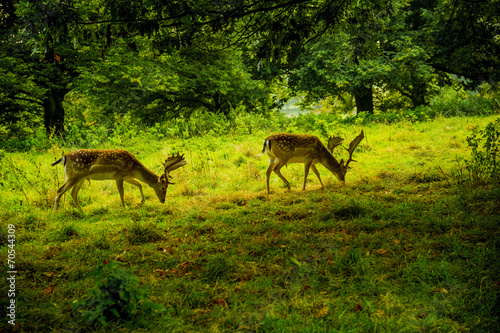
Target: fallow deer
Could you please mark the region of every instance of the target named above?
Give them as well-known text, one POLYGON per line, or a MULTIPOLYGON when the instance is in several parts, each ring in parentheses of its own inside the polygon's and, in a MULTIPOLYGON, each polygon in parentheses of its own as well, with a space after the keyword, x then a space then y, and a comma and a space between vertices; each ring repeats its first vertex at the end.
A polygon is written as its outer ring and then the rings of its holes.
POLYGON ((288 163, 305 163, 305 172, 302 190, 305 190, 307 177, 311 168, 320 181, 322 188, 325 188, 315 164, 320 163, 333 173, 339 181, 344 182, 347 170, 351 161, 355 162, 352 158, 352 154, 364 137, 363 130, 350 144, 348 149, 349 157, 346 163, 342 159, 339 163, 332 153, 333 148, 343 143, 343 139, 339 137, 330 137, 328 143, 328 149, 316 136, 310 135, 303 135, 283 133, 275 134, 270 136, 265 139, 262 153, 266 153, 269 158, 269 165, 266 174, 267 193, 270 193, 269 181, 271 173, 274 171, 284 182, 290 190, 290 183, 281 173, 280 169, 288 163))
POLYGON ((125 206, 124 201, 124 192, 123 183, 126 182, 139 188, 141 195, 141 203, 145 202, 142 186, 137 180, 145 183, 153 188, 161 204, 165 202, 166 191, 169 184, 174 184, 169 181, 170 176, 169 172, 174 170, 186 164, 183 155, 173 155, 166 160, 164 164, 164 173, 160 176, 157 175, 142 164, 134 155, 127 151, 118 149, 110 150, 102 150, 92 149, 90 150, 78 150, 70 152, 64 155, 52 164, 52 167, 62 162, 64 166, 65 176, 65 184, 60 187, 57 191, 57 195, 55 199, 54 210, 58 209, 60 199, 65 192, 71 189, 71 195, 76 206, 81 209, 77 196, 78 193, 85 180, 115 180, 120 195, 122 206, 125 206))

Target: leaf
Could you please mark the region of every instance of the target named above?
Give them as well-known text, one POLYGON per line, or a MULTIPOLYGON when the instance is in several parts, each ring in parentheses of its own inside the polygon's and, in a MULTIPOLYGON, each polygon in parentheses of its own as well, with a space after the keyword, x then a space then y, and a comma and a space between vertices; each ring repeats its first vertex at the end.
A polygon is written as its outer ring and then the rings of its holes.
POLYGON ((351 311, 358 312, 363 310, 362 306, 358 303, 357 303, 355 307, 351 309, 351 311))
POLYGON ((440 287, 437 287, 433 289, 433 292, 437 292, 448 293, 448 290, 444 288, 440 287))
POLYGON ((115 308, 110 308, 110 311, 118 318, 120 318, 120 316, 118 312, 115 308))
POLYGON ((48 287, 44 290, 44 294, 47 295, 51 294, 51 292, 52 294, 56 286, 56 284, 53 285, 49 285, 49 287, 48 287))
POLYGON ((109 326, 108 325, 108 324, 103 316, 99 316, 98 319, 101 324, 105 327, 109 326))
POLYGON ((120 290, 119 293, 120 299, 126 301, 128 301, 130 298, 128 293, 122 290, 120 290))
POLYGON ((316 318, 321 318, 325 316, 328 312, 329 310, 328 306, 323 306, 318 312, 316 315, 316 318))
POLYGON ((299 267, 302 266, 301 264, 296 257, 289 257, 290 264, 291 262, 294 265, 299 267))
POLYGON ((301 290, 302 294, 303 293, 307 290, 312 290, 312 288, 308 285, 304 285, 301 290))
POLYGON ((214 303, 218 305, 223 305, 227 307, 227 304, 225 300, 223 299, 216 299, 215 298, 214 303))
POLYGON ((385 249, 377 249, 379 250, 375 250, 375 252, 381 255, 383 255, 387 253, 389 251, 385 249))

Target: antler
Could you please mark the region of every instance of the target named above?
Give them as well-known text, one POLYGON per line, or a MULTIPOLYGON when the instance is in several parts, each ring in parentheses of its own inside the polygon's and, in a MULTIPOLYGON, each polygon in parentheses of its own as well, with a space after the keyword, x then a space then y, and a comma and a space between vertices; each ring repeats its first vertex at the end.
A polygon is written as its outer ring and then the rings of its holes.
POLYGON ((349 158, 346 163, 345 165, 346 169, 351 161, 356 162, 358 161, 353 160, 352 157, 354 151, 362 140, 363 140, 364 136, 364 134, 363 129, 360 134, 351 142, 348 149, 346 148, 345 148, 349 153, 349 158))
POLYGON ((337 146, 342 144, 344 140, 343 138, 339 137, 333 137, 333 136, 328 139, 328 150, 333 153, 333 149, 337 146))
POLYGON ((181 155, 178 153, 175 157, 175 155, 170 156, 165 162, 164 165, 164 174, 165 174, 167 178, 167 182, 170 184, 175 184, 173 183, 168 182, 168 178, 173 178, 173 177, 169 175, 169 172, 179 168, 183 166, 188 163, 184 160, 184 155, 185 154, 181 155))

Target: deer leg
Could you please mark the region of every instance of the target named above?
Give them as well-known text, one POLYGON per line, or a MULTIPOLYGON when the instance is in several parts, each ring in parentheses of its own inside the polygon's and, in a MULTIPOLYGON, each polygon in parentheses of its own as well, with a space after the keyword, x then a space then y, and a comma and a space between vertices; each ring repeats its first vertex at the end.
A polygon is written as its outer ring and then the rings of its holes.
POLYGON ((320 177, 320 175, 315 165, 314 166, 312 163, 311 168, 319 180, 320 184, 321 184, 322 188, 326 188, 325 187, 320 177))
POLYGON ((59 202, 62 196, 65 192, 69 190, 74 186, 81 180, 78 179, 69 179, 57 190, 57 194, 55 200, 54 206, 54 210, 57 210, 59 206, 59 202))
POLYGON ((120 195, 122 206, 125 207, 124 200, 124 189, 123 184, 124 180, 122 179, 116 179, 115 181, 120 195))
POLYGON ((72 189, 70 193, 77 208, 81 209, 77 195, 83 184, 85 180, 86 179, 81 179, 72 189))
POLYGON ((141 203, 144 203, 145 201, 144 195, 143 193, 142 186, 139 182, 134 179, 128 179, 124 181, 130 184, 134 185, 138 187, 141 195, 141 203))
POLYGON ((270 181, 270 176, 275 167, 278 163, 277 159, 271 158, 270 159, 268 168, 266 172, 266 178, 267 192, 268 196, 270 192, 269 179, 270 181))
POLYGON ((306 160, 305 165, 305 170, 303 186, 302 190, 305 190, 306 188, 306 182, 309 171, 310 168, 312 164, 312 160, 308 161, 309 160, 306 160))
POLYGON ((275 167, 273 171, 283 180, 289 191, 291 188, 290 184, 288 181, 281 173, 281 171, 280 171, 283 166, 286 165, 287 162, 280 161, 275 167))

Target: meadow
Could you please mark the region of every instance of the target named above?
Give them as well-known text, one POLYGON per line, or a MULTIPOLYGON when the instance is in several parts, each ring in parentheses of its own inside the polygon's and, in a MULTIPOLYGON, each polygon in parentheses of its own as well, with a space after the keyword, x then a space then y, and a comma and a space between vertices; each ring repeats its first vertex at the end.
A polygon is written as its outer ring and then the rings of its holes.
MULTIPOLYGON (((394 122, 335 122, 312 114, 275 123, 258 122, 249 118, 236 119, 231 132, 217 133, 217 126, 178 127, 176 133, 170 128, 124 130, 106 138, 86 136, 87 146, 83 147, 74 131, 65 141, 50 139, 23 151, 1 151, 0 256, 6 262, 9 247, 7 225, 15 225, 16 325, 13 329, 3 314, 0 329, 19 332, 108 331, 135 332, 496 332, 500 326, 500 276, 499 253, 500 188, 487 182, 472 182, 466 163, 472 152, 465 139, 477 125, 482 128, 499 116, 439 117, 422 121, 401 120, 394 122), (56 189, 64 183, 63 167, 49 165, 63 153, 79 148, 122 148, 129 150, 146 166, 160 174, 162 161, 172 153, 184 153, 188 164, 172 173, 176 184, 169 187, 165 204, 159 203, 151 188, 144 186, 146 202, 141 205, 138 189, 126 184, 124 209, 113 181, 86 182, 79 194, 82 211, 75 208, 68 192, 63 198, 58 212, 52 210, 56 189), (290 165, 281 170, 293 187, 289 192, 275 174, 271 178, 271 195, 266 195, 265 174, 269 159, 259 156, 265 136, 281 131, 315 134, 325 143, 329 134, 345 137, 345 146, 363 129, 366 136, 354 154, 355 160, 343 186, 322 165, 317 167, 327 188, 322 190, 314 173, 309 175, 306 191, 302 191, 303 165, 290 165)), ((4 310, 9 300, 4 285, 0 299, 4 310)), ((339 158, 347 158, 345 150, 338 146, 333 154, 339 158)))

